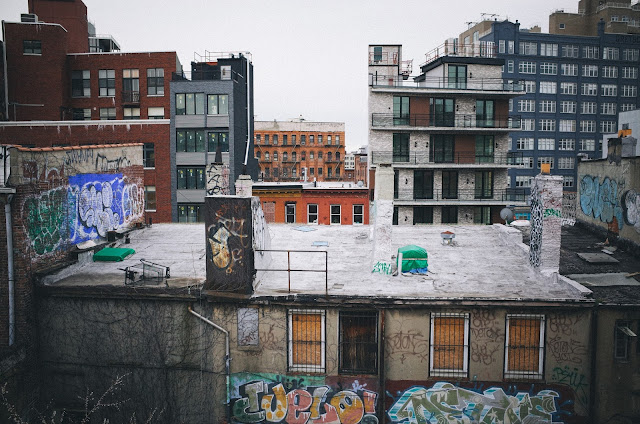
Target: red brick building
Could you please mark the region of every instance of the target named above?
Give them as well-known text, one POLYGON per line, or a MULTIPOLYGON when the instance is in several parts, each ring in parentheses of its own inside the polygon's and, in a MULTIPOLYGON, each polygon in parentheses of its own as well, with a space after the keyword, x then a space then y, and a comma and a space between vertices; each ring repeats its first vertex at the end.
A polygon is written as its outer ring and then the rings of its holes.
POLYGON ((262 181, 344 181, 345 137, 345 128, 344 123, 331 123, 306 121, 301 118, 290 121, 254 121, 255 154, 258 159, 260 168, 259 174, 262 181))
POLYGON ((258 183, 253 185, 253 196, 259 196, 267 222, 330 225, 369 225, 369 210, 368 189, 364 187, 358 187, 352 183, 324 183, 258 183))
POLYGON ((145 145, 144 154, 147 219, 159 222, 171 222, 171 204, 170 105, 169 84, 172 73, 183 70, 175 52, 121 53, 116 42, 109 37, 97 37, 92 25, 88 23, 86 5, 80 0, 63 1, 29 0, 29 14, 20 23, 4 22, 6 58, 6 90, 2 114, 6 120, 15 122, 0 123, 0 144, 23 145, 33 147, 73 146, 120 143, 141 143, 145 145))

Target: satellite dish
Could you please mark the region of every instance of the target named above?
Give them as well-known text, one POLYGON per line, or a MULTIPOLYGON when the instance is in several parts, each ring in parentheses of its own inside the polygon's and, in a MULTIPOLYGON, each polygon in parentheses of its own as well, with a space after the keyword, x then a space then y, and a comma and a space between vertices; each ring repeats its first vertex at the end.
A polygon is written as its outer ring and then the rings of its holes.
POLYGON ((362 182, 361 180, 357 182, 357 186, 359 187, 363 187, 364 185, 363 180, 362 182))
POLYGON ((514 213, 511 209, 507 208, 503 208, 500 212, 500 217, 508 223, 512 222, 514 219, 514 213))

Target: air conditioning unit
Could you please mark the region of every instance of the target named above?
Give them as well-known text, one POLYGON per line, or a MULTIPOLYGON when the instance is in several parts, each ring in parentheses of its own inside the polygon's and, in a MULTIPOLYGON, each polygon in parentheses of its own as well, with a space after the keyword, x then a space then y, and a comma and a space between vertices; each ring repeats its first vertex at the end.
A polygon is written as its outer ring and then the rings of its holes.
POLYGON ((21 14, 21 22, 34 22, 32 23, 38 22, 38 18, 36 14, 21 14))

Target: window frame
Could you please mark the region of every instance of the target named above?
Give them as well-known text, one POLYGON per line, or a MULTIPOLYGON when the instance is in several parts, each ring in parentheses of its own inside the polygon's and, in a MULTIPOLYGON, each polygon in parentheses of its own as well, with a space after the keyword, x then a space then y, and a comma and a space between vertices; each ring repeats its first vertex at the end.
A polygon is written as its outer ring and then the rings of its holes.
POLYGON ((87 98, 91 97, 91 70, 71 70, 71 98, 87 98), (80 89, 81 93, 78 92, 80 89))
POLYGON ((330 225, 341 225, 341 219, 342 221, 341 212, 341 206, 343 205, 337 204, 331 204, 330 207, 330 225), (334 213, 334 207, 338 207, 338 214, 334 213), (334 222, 334 217, 337 216, 338 218, 338 222, 334 222))
MULTIPOLYGON (((377 311, 367 311, 363 310, 355 311, 350 310, 348 311, 338 311, 338 374, 361 375, 377 375, 379 366, 379 315, 377 311), (368 341, 360 342, 369 345, 375 344, 376 348, 374 351, 373 360, 374 364, 366 364, 369 366, 354 367, 346 368, 344 361, 347 356, 344 351, 345 347, 349 347, 353 343, 358 342, 354 336, 345 337, 344 325, 346 317, 371 319, 375 321, 375 327, 364 329, 368 336, 373 335, 373 341, 368 341)), ((361 355, 357 355, 357 361, 363 361, 361 355)), ((372 352, 371 345, 366 352, 372 352)))
POLYGON ((144 208, 145 212, 155 212, 157 209, 157 191, 155 185, 144 185, 144 208), (150 202, 149 199, 151 197, 151 193, 153 193, 153 202, 150 202))
MULTIPOLYGON (((289 309, 287 312, 287 365, 288 371, 292 372, 299 371, 304 372, 321 373, 325 372, 326 366, 326 311, 317 309, 289 309), (320 315, 320 364, 306 364, 294 363, 293 315, 320 315)), ((313 342, 318 343, 315 339, 313 342)))
POLYGON ((505 331, 504 377, 504 379, 530 379, 541 380, 544 376, 544 355, 546 347, 545 342, 545 334, 546 320, 545 315, 535 314, 506 314, 505 331), (511 349, 510 341, 511 323, 511 319, 519 319, 540 320, 539 327, 538 345, 532 348, 538 348, 538 365, 537 370, 529 370, 525 371, 519 370, 509 370, 509 356, 511 349))
POLYGON ((164 68, 147 68, 147 96, 164 96, 165 92, 164 87, 164 68))
POLYGON ((143 145, 143 165, 144 169, 155 169, 155 143, 145 142, 143 145))
POLYGON ((353 216, 352 217, 352 221, 353 225, 363 225, 364 223, 364 204, 353 204, 352 207, 353 216), (358 207, 362 208, 360 213, 356 213, 356 208, 358 207), (360 218, 360 222, 356 222, 356 217, 359 216, 360 218))
POLYGON ((430 314, 429 361, 429 375, 436 377, 467 377, 468 373, 469 357, 469 335, 470 331, 469 327, 470 317, 470 313, 439 313, 433 312, 430 314), (435 321, 439 318, 463 318, 463 324, 462 365, 462 369, 435 368, 434 364, 436 356, 435 351, 437 347, 442 346, 440 343, 436 346, 435 339, 435 321))
POLYGON ((34 55, 41 56, 42 54, 42 41, 40 40, 23 40, 23 55, 34 55))

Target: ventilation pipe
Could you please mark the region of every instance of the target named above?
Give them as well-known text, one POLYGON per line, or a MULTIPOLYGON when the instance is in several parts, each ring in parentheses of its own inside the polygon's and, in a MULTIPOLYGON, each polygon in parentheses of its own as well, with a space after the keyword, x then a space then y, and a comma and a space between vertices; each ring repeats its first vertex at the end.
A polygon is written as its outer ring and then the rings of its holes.
POLYGON ((229 406, 230 398, 230 362, 231 360, 230 355, 229 332, 193 310, 191 306, 188 306, 188 310, 190 313, 206 323, 224 333, 225 335, 225 360, 226 382, 226 406, 227 422, 231 422, 230 419, 230 410, 229 406))
POLYGON ((247 90, 247 134, 245 156, 244 160, 244 164, 245 170, 248 162, 248 158, 250 143, 250 135, 252 112, 250 102, 251 97, 251 93, 250 89, 251 85, 251 65, 248 55, 245 56, 247 63, 247 76, 246 81, 247 87, 246 92, 247 90))

